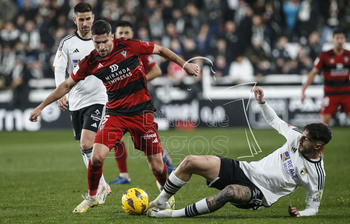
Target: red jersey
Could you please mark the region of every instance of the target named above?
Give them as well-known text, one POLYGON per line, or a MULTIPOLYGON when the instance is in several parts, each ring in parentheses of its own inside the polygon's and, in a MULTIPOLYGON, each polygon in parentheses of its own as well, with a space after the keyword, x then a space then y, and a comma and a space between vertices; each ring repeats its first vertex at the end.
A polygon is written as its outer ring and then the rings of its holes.
POLYGON ((112 115, 117 115, 128 116, 140 114, 147 112, 154 111, 154 107, 152 103, 149 91, 147 86, 145 70, 140 57, 143 53, 148 55, 152 53, 154 48, 154 44, 150 42, 145 42, 138 40, 121 38, 113 40, 113 48, 110 54, 105 57, 100 57, 95 49, 80 62, 73 71, 71 75, 72 79, 76 82, 84 79, 90 74, 94 75, 102 81, 107 89, 108 101, 106 105, 106 113, 112 115))
POLYGON ((318 69, 323 71, 324 79, 324 90, 325 96, 350 95, 350 51, 344 49, 343 53, 341 55, 337 55, 333 49, 328 51, 322 52, 316 59, 314 63, 314 67, 318 69))
POLYGON ((142 62, 145 69, 146 75, 156 64, 156 63, 150 55, 141 55, 140 57, 142 62))

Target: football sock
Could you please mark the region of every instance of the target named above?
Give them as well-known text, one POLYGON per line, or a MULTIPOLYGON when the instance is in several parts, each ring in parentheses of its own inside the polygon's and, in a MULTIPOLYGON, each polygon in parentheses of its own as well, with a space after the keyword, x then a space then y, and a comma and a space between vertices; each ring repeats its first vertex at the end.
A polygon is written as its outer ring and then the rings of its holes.
POLYGON ((129 173, 120 173, 119 176, 123 178, 131 180, 130 179, 130 178, 128 174, 129 173))
POLYGON ((86 166, 87 169, 89 165, 89 161, 91 160, 92 151, 92 148, 91 148, 87 150, 83 150, 81 147, 81 152, 85 166, 86 166))
POLYGON ((161 186, 164 186, 167 180, 167 164, 166 166, 165 162, 163 162, 163 170, 161 174, 159 175, 154 172, 153 173, 153 174, 156 178, 158 182, 161 186))
POLYGON ((157 197, 155 201, 156 201, 161 204, 162 204, 168 201, 170 197, 176 193, 181 187, 187 183, 187 182, 180 179, 176 176, 174 172, 172 172, 169 177, 164 186, 164 188, 161 192, 159 196, 157 197))
POLYGON ((103 168, 102 170, 103 165, 92 165, 91 161, 89 164, 88 171, 88 190, 89 188, 88 194, 91 196, 95 196, 97 193, 99 182, 102 175, 103 168))
POLYGON ((168 180, 165 184, 164 187, 164 191, 169 194, 174 195, 181 187, 187 183, 187 182, 180 179, 176 176, 174 172, 172 172, 169 176, 168 180))
POLYGON ((127 173, 127 151, 125 145, 123 141, 120 141, 120 143, 116 145, 114 149, 114 153, 118 168, 120 173, 127 173))
MULTIPOLYGON (((89 167, 89 163, 91 159, 92 153, 92 149, 94 148, 89 148, 91 149, 85 150, 81 149, 81 153, 82 153, 83 160, 87 168, 89 167)), ((100 179, 100 183, 104 186, 108 185, 107 184, 105 180, 103 174, 100 179)))
POLYGON ((172 217, 191 217, 199 215, 204 214, 210 213, 206 200, 206 198, 203 199, 182 209, 178 210, 173 210, 172 213, 172 217))

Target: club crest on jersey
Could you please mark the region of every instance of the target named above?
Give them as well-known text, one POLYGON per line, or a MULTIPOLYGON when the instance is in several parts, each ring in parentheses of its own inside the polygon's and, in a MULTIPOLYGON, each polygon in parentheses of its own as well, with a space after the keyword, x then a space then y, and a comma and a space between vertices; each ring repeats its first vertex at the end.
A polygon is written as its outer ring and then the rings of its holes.
POLYGON ((300 175, 304 176, 304 174, 305 176, 308 172, 306 168, 302 168, 300 172, 300 175))
POLYGON ((344 68, 344 65, 340 63, 337 63, 336 65, 336 69, 340 70, 344 68))
POLYGON ((122 52, 121 50, 121 53, 126 59, 127 55, 127 50, 123 50, 122 52))
POLYGON ((109 66, 111 70, 111 73, 116 72, 118 70, 119 66, 116 64, 112 64, 114 65, 109 66))

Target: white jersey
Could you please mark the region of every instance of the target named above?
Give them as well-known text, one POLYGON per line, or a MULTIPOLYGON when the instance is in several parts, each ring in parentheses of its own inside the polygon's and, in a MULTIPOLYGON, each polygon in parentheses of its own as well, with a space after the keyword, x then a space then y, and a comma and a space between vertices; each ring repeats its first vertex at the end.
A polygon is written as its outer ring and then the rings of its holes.
POLYGON ((240 166, 248 178, 263 192, 264 196, 263 205, 270 206, 278 200, 278 199, 291 193, 300 186, 304 186, 306 190, 306 209, 300 212, 301 216, 311 215, 315 215, 317 212, 323 192, 325 181, 325 172, 322 157, 317 161, 312 161, 301 154, 298 149, 300 144, 299 140, 302 134, 296 127, 291 126, 279 118, 270 106, 266 104, 260 104, 264 116, 267 122, 282 135, 287 139, 287 142, 281 147, 261 160, 252 162, 240 162, 240 166))
MULTIPOLYGON (((80 38, 76 32, 75 33, 68 35, 61 40, 58 51, 56 53, 55 59, 53 65, 55 68, 55 76, 56 86, 62 83, 65 79, 69 77, 75 66, 77 66, 81 60, 91 52, 94 48, 93 43, 91 39, 84 39, 80 38)), ((92 75, 91 75, 82 80, 76 84, 68 94, 69 110, 71 111, 75 111, 94 104, 101 104, 105 105, 107 101, 107 97, 106 90, 101 80, 92 75)))

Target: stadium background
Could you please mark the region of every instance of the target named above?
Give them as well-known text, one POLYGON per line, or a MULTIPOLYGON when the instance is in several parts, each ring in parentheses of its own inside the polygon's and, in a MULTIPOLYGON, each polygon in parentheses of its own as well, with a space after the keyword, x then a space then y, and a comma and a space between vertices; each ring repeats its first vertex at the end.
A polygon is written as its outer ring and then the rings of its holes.
MULTIPOLYGON (((249 121, 253 127, 266 127, 250 99, 251 95, 249 90, 254 83, 265 86, 267 98, 282 117, 289 122, 299 126, 319 120, 319 114, 322 92, 322 78, 318 77, 315 83, 308 90, 308 98, 304 105, 299 102, 301 86, 317 55, 324 49, 330 48, 332 29, 341 27, 349 31, 350 17, 350 6, 348 1, 295 0, 291 1, 267 0, 207 0, 203 1, 139 0, 132 0, 106 1, 88 1, 93 5, 96 19, 106 19, 114 26, 118 20, 127 20, 134 24, 136 38, 146 41, 153 41, 169 48, 186 59, 200 64, 202 68, 201 76, 197 78, 184 77, 181 68, 158 57, 154 58, 164 74, 149 85, 158 111, 157 115, 161 130, 173 127, 184 128, 220 126, 246 126, 249 121)), ((73 7, 78 1, 60 0, 51 1, 47 0, 2 0, 0 6, 0 131, 26 130, 31 131, 43 129, 71 128, 67 113, 62 113, 54 103, 44 112, 40 122, 34 124, 27 121, 28 113, 55 88, 52 62, 60 39, 75 30, 75 25, 72 21, 73 7)), ((350 123, 344 114, 337 114, 331 125, 348 126, 350 123)))

